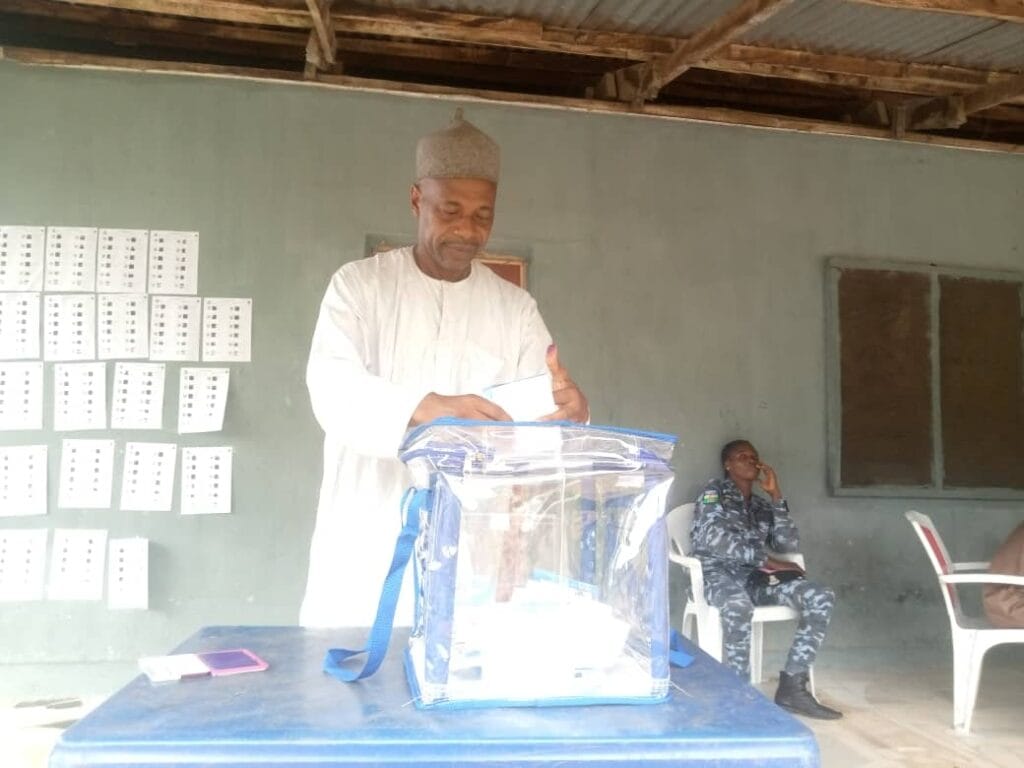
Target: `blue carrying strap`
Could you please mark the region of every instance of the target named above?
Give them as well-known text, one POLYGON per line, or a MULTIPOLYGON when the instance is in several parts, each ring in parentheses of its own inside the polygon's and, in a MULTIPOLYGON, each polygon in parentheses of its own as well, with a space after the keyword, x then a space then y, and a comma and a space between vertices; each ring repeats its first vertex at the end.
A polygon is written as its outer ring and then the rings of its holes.
POLYGON ((676 630, 670 630, 669 660, 671 665, 682 668, 690 665, 694 660, 694 656, 690 654, 683 649, 683 639, 681 634, 676 630))
POLYGON ((405 569, 412 553, 420 527, 421 511, 427 506, 430 496, 430 489, 411 489, 403 499, 403 526, 396 543, 392 561, 384 583, 375 619, 366 646, 360 650, 340 649, 329 649, 323 663, 323 671, 345 682, 353 682, 372 675, 380 666, 388 649, 396 608, 400 593, 405 569), (346 660, 364 653, 368 654, 362 670, 349 669, 341 666, 346 660))

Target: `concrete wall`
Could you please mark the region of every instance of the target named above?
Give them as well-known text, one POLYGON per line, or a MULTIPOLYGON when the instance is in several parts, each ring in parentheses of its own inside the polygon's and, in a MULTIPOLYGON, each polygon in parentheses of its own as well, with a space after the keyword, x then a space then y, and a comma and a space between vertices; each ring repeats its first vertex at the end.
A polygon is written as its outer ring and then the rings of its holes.
MULTIPOLYGON (((1002 269, 1024 269, 1024 157, 628 117, 469 104, 468 116, 501 141, 505 158, 494 241, 531 254, 530 284, 569 368, 591 398, 594 420, 679 433, 677 499, 688 499, 717 468, 718 446, 743 434, 776 466, 802 531, 811 569, 837 588, 840 599, 829 647, 942 648, 949 636, 933 575, 901 512, 913 506, 934 516, 958 559, 985 558, 1024 512, 1022 503, 831 498, 826 489, 824 261, 838 255, 1002 269)), ((95 662, 163 652, 202 624, 291 623, 297 619, 320 472, 320 434, 310 412, 302 374, 317 305, 330 274, 341 262, 362 256, 368 233, 413 233, 407 196, 415 138, 447 122, 451 102, 271 84, 0 66, 0 223, 109 226, 198 230, 201 235, 201 294, 255 297, 254 363, 234 367, 225 432, 180 443, 235 445, 235 514, 227 518, 55 509, 59 436, 48 431, 53 502, 47 519, 0 519, 2 527, 96 527, 152 539, 152 609, 145 613, 112 613, 98 604, 34 603, 0 605, 0 663, 95 662)), ((38 442, 40 433, 0 433, 0 444, 38 442)), ((165 423, 172 426, 177 377, 169 377, 165 423)), ((120 454, 125 440, 175 437, 116 433, 120 454)))

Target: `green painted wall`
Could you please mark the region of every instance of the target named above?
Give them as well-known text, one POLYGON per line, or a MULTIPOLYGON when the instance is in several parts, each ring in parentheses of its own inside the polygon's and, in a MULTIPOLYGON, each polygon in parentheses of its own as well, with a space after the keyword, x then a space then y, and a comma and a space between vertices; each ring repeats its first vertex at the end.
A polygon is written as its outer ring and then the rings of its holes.
MULTIPOLYGON (((1024 512, 1021 502, 956 502, 829 498, 826 489, 824 262, 828 256, 868 257, 1002 269, 1024 269, 1024 157, 608 115, 469 104, 466 113, 501 142, 505 158, 494 241, 531 256, 530 284, 570 369, 591 398, 595 420, 681 434, 676 498, 690 497, 715 468, 718 445, 742 433, 777 467, 803 532, 810 567, 837 588, 840 600, 829 647, 901 647, 911 642, 941 649, 949 636, 934 579, 901 511, 912 506, 934 515, 959 559, 985 558, 1024 512)), ((35 69, 2 63, 0 78, 0 222, 199 230, 201 238, 200 294, 254 297, 253 364, 233 366, 225 430, 220 434, 182 437, 181 445, 235 445, 234 515, 209 517, 55 509, 59 437, 48 431, 52 501, 48 518, 0 519, 3 527, 104 527, 114 536, 141 535, 151 538, 151 611, 111 613, 101 603, 0 604, 0 663, 23 672, 40 662, 132 661, 140 655, 163 652, 201 625, 219 623, 292 623, 297 619, 320 474, 320 434, 310 412, 302 374, 318 303, 329 276, 342 262, 362 256, 368 234, 413 232, 407 194, 416 137, 447 122, 452 102, 315 88, 169 76, 35 69)), ((170 364, 165 424, 174 425, 178 365, 170 364)), ((171 433, 117 433, 119 457, 126 439, 174 439, 171 433)), ((0 444, 38 442, 40 433, 0 433, 0 444)), ((57 688, 57 672, 39 667, 40 687, 57 688)))

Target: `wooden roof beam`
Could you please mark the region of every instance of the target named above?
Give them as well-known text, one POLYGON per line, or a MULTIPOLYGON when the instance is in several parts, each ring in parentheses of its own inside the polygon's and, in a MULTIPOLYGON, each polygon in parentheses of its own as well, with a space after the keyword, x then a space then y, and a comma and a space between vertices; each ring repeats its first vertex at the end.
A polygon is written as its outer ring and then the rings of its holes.
POLYGON ((306 47, 306 63, 304 74, 308 80, 314 78, 317 72, 331 68, 336 64, 337 41, 331 17, 330 7, 332 0, 306 0, 307 6, 312 22, 312 28, 306 47))
MULTIPOLYGON (((638 103, 655 98, 663 87, 684 73, 687 69, 711 58, 737 37, 766 20, 790 3, 793 0, 743 0, 739 5, 678 45, 672 53, 643 64, 627 67, 612 74, 615 86, 615 95, 618 99, 638 103)), ((605 77, 601 86, 602 95, 608 95, 612 81, 605 77)))
POLYGON ((928 100, 912 108, 909 119, 910 130, 957 129, 966 122, 969 115, 1004 104, 1015 98, 1024 97, 1024 74, 1011 80, 964 94, 956 94, 945 97, 928 100))
POLYGON ((940 12, 1020 23, 1024 23, 1024 3, 1020 0, 854 0, 861 3, 894 9, 940 12))
MULTIPOLYGON (((428 98, 466 98, 494 103, 521 104, 537 107, 590 112, 606 112, 712 123, 745 125, 762 128, 843 136, 858 136, 875 139, 890 139, 894 135, 889 130, 824 120, 755 113, 725 108, 648 104, 639 112, 628 104, 612 101, 596 101, 539 95, 527 95, 495 91, 369 79, 323 74, 317 83, 306 83, 308 87, 338 87, 357 90, 412 94, 428 98)), ((24 48, 0 48, 0 58, 35 65, 113 69, 240 78, 302 83, 301 75, 291 72, 179 62, 161 62, 24 48)), ((908 142, 1009 153, 1024 153, 1024 144, 980 140, 906 131, 901 138, 908 142)))
MULTIPOLYGON (((434 11, 397 11, 336 2, 332 8, 333 24, 337 34, 391 36, 433 44, 441 42, 644 62, 668 55, 685 45, 686 40, 661 36, 554 28, 520 19, 434 11)), ((701 68, 854 88, 935 96, 971 90, 1012 80, 1015 75, 946 65, 913 63, 732 43, 701 63, 701 68)), ((239 39, 283 38, 290 34, 300 35, 296 44, 300 49, 312 24, 308 11, 216 0, 17 0, 0 0, 0 8, 31 15, 50 14, 87 21, 91 12, 99 23, 114 23, 114 13, 119 23, 125 11, 147 11, 138 15, 138 25, 185 30, 183 24, 198 27, 227 19, 237 24, 221 24, 214 34, 239 39), (290 30, 239 26, 243 23, 274 25, 275 20, 290 30)), ((1024 104, 1022 96, 1011 101, 1024 104)), ((1023 6, 1024 0, 1013 0, 1023 6)))

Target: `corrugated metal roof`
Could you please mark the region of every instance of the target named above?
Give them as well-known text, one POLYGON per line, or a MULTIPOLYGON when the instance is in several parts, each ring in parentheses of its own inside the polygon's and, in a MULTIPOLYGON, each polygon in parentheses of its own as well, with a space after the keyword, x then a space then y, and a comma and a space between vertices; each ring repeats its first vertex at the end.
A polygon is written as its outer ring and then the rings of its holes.
POLYGON ((1020 66, 1024 66, 1024 26, 990 19, 949 14, 885 8, 840 0, 799 0, 750 32, 741 40, 750 44, 797 48, 906 61, 967 64, 980 68, 986 68, 984 39, 1008 27, 1015 28, 1022 45, 1017 52, 1020 66), (968 45, 957 59, 949 55, 949 51, 960 45, 968 45))
MULTIPOLYGON (((905 61, 951 64, 981 69, 1024 71, 1024 24, 953 14, 887 8, 840 0, 796 0, 739 40, 750 44, 794 48, 905 61)), ((415 8, 534 19, 550 26, 603 31, 616 31, 684 38, 736 7, 740 0, 425 0, 368 0, 373 6, 409 9, 415 8)))

